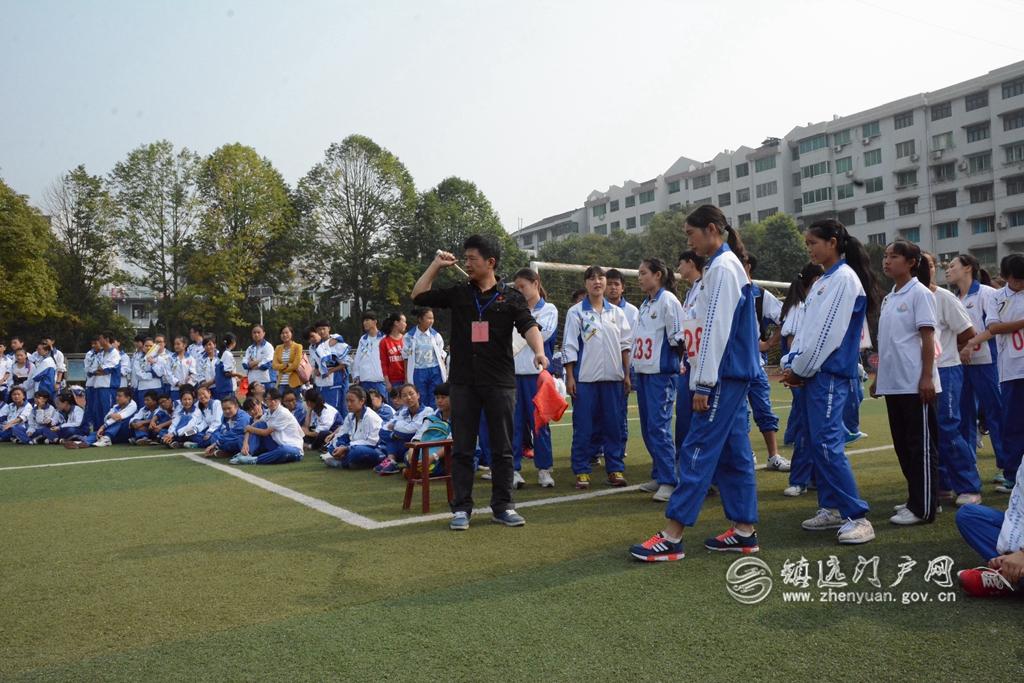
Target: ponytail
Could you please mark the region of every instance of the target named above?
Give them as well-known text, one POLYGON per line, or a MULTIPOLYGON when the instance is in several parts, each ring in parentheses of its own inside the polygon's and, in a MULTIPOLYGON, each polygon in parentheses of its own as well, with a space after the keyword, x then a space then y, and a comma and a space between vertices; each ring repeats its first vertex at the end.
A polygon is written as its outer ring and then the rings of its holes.
POLYGON ((906 261, 916 261, 911 270, 911 276, 916 277, 920 283, 926 286, 930 286, 931 281, 929 264, 925 258, 924 253, 917 244, 901 238, 891 243, 887 249, 891 248, 892 253, 902 256, 906 261))
POLYGON ((836 219, 825 219, 811 224, 807 231, 817 237, 826 241, 836 239, 837 251, 840 256, 845 259, 847 264, 858 276, 867 297, 867 310, 869 314, 873 313, 878 310, 880 298, 877 280, 871 267, 869 255, 861 242, 851 235, 840 221, 836 219))
POLYGON ((232 344, 236 343, 236 338, 233 333, 227 332, 222 338, 221 344, 219 349, 220 355, 229 350, 229 348, 232 344))
POLYGON ((516 272, 512 279, 514 280, 521 279, 527 280, 538 287, 538 291, 541 298, 547 300, 547 295, 546 291, 541 283, 539 274, 530 268, 523 268, 516 272))
POLYGON ((784 321, 790 309, 806 300, 807 293, 813 282, 824 274, 824 269, 820 265, 812 263, 807 263, 793 280, 787 292, 786 298, 783 303, 781 316, 784 321))
POLYGON ((645 266, 653 273, 660 275, 661 287, 675 295, 676 293, 674 282, 674 274, 660 258, 654 257, 643 259, 641 265, 645 266))
POLYGON ((729 225, 727 218, 719 208, 710 204, 703 204, 687 216, 685 223, 705 231, 712 223, 716 225, 724 239, 741 263, 746 262, 747 254, 741 238, 736 229, 729 225))

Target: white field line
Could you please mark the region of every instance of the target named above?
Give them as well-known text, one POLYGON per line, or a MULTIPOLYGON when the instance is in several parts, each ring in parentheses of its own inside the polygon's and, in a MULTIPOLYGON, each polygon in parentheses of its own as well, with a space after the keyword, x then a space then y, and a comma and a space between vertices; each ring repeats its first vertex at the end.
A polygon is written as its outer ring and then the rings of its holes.
POLYGON ((18 466, 0 467, 0 471, 9 470, 18 470, 40 468, 90 464, 122 461, 143 460, 147 459, 171 457, 185 454, 178 452, 158 454, 102 459, 63 462, 18 466))

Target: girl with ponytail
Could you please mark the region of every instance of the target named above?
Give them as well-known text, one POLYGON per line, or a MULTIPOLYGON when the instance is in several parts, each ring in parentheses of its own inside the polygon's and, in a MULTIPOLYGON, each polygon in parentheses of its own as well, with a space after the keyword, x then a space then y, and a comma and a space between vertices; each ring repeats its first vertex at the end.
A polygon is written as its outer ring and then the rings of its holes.
POLYGON ((236 378, 241 376, 235 370, 235 360, 232 352, 237 343, 235 335, 229 332, 223 335, 218 351, 218 355, 215 364, 215 379, 213 387, 213 398, 220 400, 230 396, 234 396, 236 388, 236 378))
POLYGON ((866 252, 839 220, 827 219, 812 224, 805 232, 805 241, 812 261, 824 268, 824 275, 809 289, 804 306, 803 318, 793 340, 790 352, 783 357, 783 382, 790 387, 802 387, 804 395, 799 441, 803 440, 811 454, 818 488, 819 509, 815 516, 804 521, 802 527, 809 531, 837 529, 837 542, 844 544, 861 544, 875 539, 873 527, 866 517, 869 507, 861 498, 845 450, 847 432, 843 419, 844 408, 851 399, 851 382, 859 377, 859 355, 868 313, 877 307, 877 290, 866 252))

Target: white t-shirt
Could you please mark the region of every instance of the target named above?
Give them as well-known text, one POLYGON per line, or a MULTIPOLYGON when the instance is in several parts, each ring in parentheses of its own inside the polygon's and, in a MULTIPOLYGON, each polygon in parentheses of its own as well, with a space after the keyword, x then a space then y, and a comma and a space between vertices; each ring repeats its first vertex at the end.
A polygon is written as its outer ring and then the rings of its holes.
POLYGON ((762 317, 765 322, 777 325, 781 323, 782 306, 782 302, 770 292, 762 288, 763 299, 762 300, 762 317))
POLYGON ((637 373, 646 374, 671 373, 678 372, 679 359, 672 347, 676 347, 682 337, 683 310, 677 296, 661 288, 652 299, 645 299, 638 310, 636 325, 634 329, 632 364, 637 373))
MULTIPOLYGON (((986 319, 987 311, 991 301, 996 294, 997 290, 989 286, 974 282, 969 289, 967 294, 961 298, 961 302, 964 306, 976 331, 980 333, 986 328, 986 319)), ((991 364, 993 360, 989 343, 987 342, 976 346, 972 353, 970 360, 971 365, 991 364)))
POLYGON ((264 414, 264 418, 268 427, 273 430, 271 436, 276 443, 283 446, 291 446, 300 450, 304 448, 303 433, 298 422, 292 413, 282 406, 275 411, 267 410, 264 414))
MULTIPOLYGON (((879 356, 876 390, 877 395, 896 395, 917 394, 922 368, 920 328, 937 328, 935 299, 930 290, 919 282, 917 278, 913 278, 897 292, 895 286, 882 302, 878 336, 879 356)), ((936 361, 933 365, 932 376, 936 392, 941 392, 936 354, 936 361)))
MULTIPOLYGON (((1010 334, 997 334, 999 381, 1004 382, 1024 378, 1024 330, 1019 330, 1010 334)), ((1015 322, 1024 319, 1024 290, 1015 292, 1006 286, 996 292, 990 303, 990 307, 987 311, 987 324, 1015 322)))
POLYGON ((934 293, 940 346, 942 351, 937 366, 941 368, 960 366, 961 362, 958 351, 957 336, 972 326, 972 322, 963 305, 955 294, 939 286, 934 293))

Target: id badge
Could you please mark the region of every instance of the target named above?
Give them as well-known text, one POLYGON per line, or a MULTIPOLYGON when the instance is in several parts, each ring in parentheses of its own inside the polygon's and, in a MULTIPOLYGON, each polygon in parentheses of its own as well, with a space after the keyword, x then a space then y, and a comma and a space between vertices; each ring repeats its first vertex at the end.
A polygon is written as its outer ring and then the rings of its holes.
POLYGON ((484 343, 489 341, 489 325, 488 321, 472 321, 471 326, 471 341, 475 343, 480 342, 484 343))

